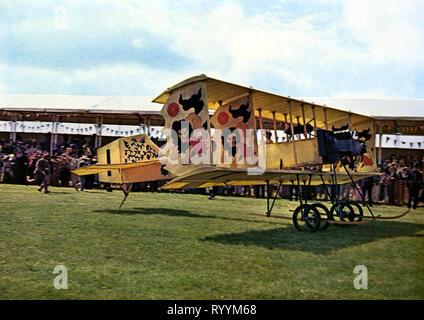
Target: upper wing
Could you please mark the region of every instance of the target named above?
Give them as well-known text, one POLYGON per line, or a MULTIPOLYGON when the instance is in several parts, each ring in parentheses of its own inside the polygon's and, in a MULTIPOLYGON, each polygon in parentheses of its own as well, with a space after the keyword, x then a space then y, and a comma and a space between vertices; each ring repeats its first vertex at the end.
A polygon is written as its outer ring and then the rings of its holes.
MULTIPOLYGON (((216 186, 258 185, 267 183, 277 183, 290 184, 299 182, 308 185, 311 178, 311 185, 319 185, 323 182, 331 184, 333 177, 333 172, 327 172, 299 170, 266 170, 255 175, 253 172, 243 168, 229 168, 207 167, 201 167, 193 170, 185 174, 175 178, 161 188, 163 189, 202 188, 216 186)), ((378 173, 364 173, 352 172, 351 174, 354 180, 359 180, 368 177, 378 175, 378 173)), ((341 184, 351 182, 350 178, 347 173, 337 173, 337 183, 341 184)))

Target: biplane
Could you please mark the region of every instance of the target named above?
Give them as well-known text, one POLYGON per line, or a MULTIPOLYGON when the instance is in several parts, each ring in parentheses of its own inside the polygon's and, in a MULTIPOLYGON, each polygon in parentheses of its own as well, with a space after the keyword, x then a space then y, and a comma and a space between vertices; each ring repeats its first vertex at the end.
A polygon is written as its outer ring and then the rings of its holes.
POLYGON ((255 215, 285 219, 290 219, 297 230, 313 232, 327 228, 330 224, 345 225, 357 225, 369 223, 378 219, 393 219, 405 215, 408 211, 396 217, 383 217, 374 215, 357 184, 358 180, 378 175, 376 162, 374 121, 370 117, 281 95, 274 94, 208 77, 204 74, 184 80, 163 92, 152 101, 163 104, 161 114, 164 119, 164 131, 167 137, 166 145, 159 149, 145 134, 117 139, 97 150, 98 164, 73 171, 78 175, 99 174, 99 182, 122 183, 124 195, 120 208, 130 192, 132 183, 159 180, 169 180, 161 189, 187 189, 223 186, 267 185, 267 208, 265 214, 251 213, 255 215), (272 211, 283 185, 290 185, 297 190, 299 201, 291 216, 273 215, 272 211), (342 201, 337 186, 349 182, 353 183, 370 215, 365 215, 359 202, 342 201), (312 185, 322 185, 331 201, 330 208, 321 203, 308 203, 308 191, 312 185), (284 132, 286 139, 278 141, 278 131, 284 132), (264 139, 266 131, 274 135, 274 139, 264 139))

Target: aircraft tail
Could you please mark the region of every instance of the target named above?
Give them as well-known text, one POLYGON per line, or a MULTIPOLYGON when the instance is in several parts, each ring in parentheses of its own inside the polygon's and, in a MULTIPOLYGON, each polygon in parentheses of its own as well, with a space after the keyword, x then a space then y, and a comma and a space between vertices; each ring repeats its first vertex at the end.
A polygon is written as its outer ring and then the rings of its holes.
POLYGON ((72 172, 79 175, 99 174, 99 181, 109 183, 128 183, 150 181, 171 179, 170 178, 174 177, 162 170, 163 166, 159 158, 160 149, 155 143, 150 140, 146 134, 132 136, 118 139, 98 149, 97 152, 98 163, 94 165, 80 168, 72 172))

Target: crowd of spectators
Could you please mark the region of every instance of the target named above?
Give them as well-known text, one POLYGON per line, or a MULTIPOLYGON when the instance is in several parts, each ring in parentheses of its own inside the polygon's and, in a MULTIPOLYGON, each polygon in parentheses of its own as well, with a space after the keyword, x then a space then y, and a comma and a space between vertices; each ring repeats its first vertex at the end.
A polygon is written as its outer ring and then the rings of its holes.
MULTIPOLYGON (((80 137, 69 138, 64 136, 64 143, 57 146, 50 155, 50 144, 48 140, 44 143, 36 142, 34 138, 27 141, 18 138, 15 142, 5 141, 0 141, 0 182, 22 184, 36 184, 40 186, 39 191, 48 192, 47 185, 67 187, 73 187, 77 190, 105 187, 110 191, 110 186, 98 184, 96 175, 80 177, 70 172, 75 169, 96 163, 95 149, 90 139, 86 140, 80 137)), ((422 170, 424 166, 424 155, 421 159, 416 156, 408 155, 400 158, 393 155, 386 159, 379 168, 381 175, 361 180, 358 185, 369 204, 382 203, 397 205, 406 204, 410 207, 416 207, 418 201, 424 201, 422 170)), ((240 195, 260 197, 265 197, 266 191, 264 186, 247 186, 245 187, 218 187, 211 191, 212 195, 240 195)), ((336 193, 335 187, 330 185, 327 190, 323 185, 307 189, 303 187, 300 191, 302 195, 315 200, 327 200, 336 193)), ((344 200, 361 200, 360 194, 351 182, 340 186, 337 191, 344 200)), ((292 200, 297 200, 299 191, 293 186, 284 186, 281 190, 280 196, 292 200)), ((140 186, 136 186, 133 190, 144 190, 140 186)), ((157 189, 157 183, 151 183, 155 190, 157 189)))
POLYGON ((91 176, 81 179, 70 171, 84 166, 96 163, 95 149, 90 141, 75 137, 68 142, 69 138, 65 137, 63 144, 57 146, 50 155, 50 143, 47 139, 45 143, 37 142, 34 138, 27 141, 18 138, 15 142, 7 141, 0 141, 0 182, 7 183, 28 185, 29 184, 36 184, 40 186, 39 191, 49 192, 47 185, 67 187, 73 187, 78 190, 82 190, 85 188, 93 188, 95 183, 95 176, 91 176))
POLYGON ((420 159, 419 157, 406 154, 404 157, 397 157, 394 155, 384 161, 382 165, 379 169, 382 175, 378 177, 374 177, 370 199, 375 202, 382 201, 388 204, 402 204, 407 203, 408 207, 416 207, 418 200, 423 201, 424 194, 423 193, 423 177, 422 173, 424 168, 424 156, 420 159))

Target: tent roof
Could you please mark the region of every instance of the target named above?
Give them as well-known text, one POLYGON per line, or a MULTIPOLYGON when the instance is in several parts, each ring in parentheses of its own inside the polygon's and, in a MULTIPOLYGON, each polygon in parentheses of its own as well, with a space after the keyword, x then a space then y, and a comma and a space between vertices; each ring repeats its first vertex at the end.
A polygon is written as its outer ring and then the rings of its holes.
POLYGON ((137 96, 94 96, 72 95, 42 95, 20 94, 0 94, 0 120, 11 120, 10 115, 18 115, 18 120, 33 121, 52 121, 52 115, 60 115, 60 122, 89 123, 96 123, 99 115, 103 116, 103 124, 138 125, 150 117, 150 125, 163 126, 163 119, 160 113, 161 107, 151 102, 151 97, 137 96))
POLYGON ((161 107, 151 102, 151 97, 147 96, 100 96, 78 95, 61 95, 39 94, 0 94, 0 108, 11 107, 42 108, 53 109, 68 109, 107 110, 157 111, 160 111, 161 107))
POLYGON ((383 116, 374 117, 381 125, 381 133, 386 134, 396 134, 417 135, 424 135, 424 117, 395 117, 383 116))
POLYGON ((387 116, 394 117, 411 117, 415 118, 418 116, 424 116, 423 109, 424 111, 424 99, 386 98, 339 98, 317 97, 304 98, 309 101, 313 101, 320 104, 325 104, 329 106, 336 106, 343 109, 358 113, 375 117, 383 117, 387 116))
MULTIPOLYGON (((355 122, 372 117, 383 124, 382 129, 382 134, 393 134, 398 133, 414 135, 424 135, 424 117, 417 116, 424 108, 424 99, 374 99, 352 98, 347 99, 337 98, 309 98, 308 102, 301 99, 279 95, 207 77, 206 75, 200 75, 185 80, 166 90, 153 100, 147 96, 102 96, 68 95, 14 94, 0 94, 0 121, 11 121, 11 115, 17 115, 19 121, 52 121, 52 115, 59 115, 59 121, 75 123, 96 123, 99 115, 103 116, 103 124, 138 125, 145 122, 149 117, 151 126, 162 126, 164 121, 160 113, 163 104, 172 91, 185 85, 199 81, 206 81, 208 93, 208 103, 210 109, 215 109, 219 106, 218 99, 224 103, 229 102, 239 97, 252 93, 254 105, 256 109, 262 109, 262 116, 265 120, 263 127, 267 127, 266 120, 274 118, 272 112, 276 112, 276 121, 285 122, 284 114, 288 114, 288 105, 287 101, 291 101, 293 117, 293 122, 297 122, 297 116, 303 124, 303 118, 301 105, 304 104, 305 120, 310 122, 313 118, 312 107, 314 108, 318 127, 325 127, 324 109, 326 109, 328 121, 330 125, 340 120, 346 120, 350 112, 355 122), (362 115, 365 111, 369 115, 362 115), (342 108, 349 111, 337 109, 342 108)), ((256 111, 256 117, 260 114, 256 111)))
POLYGON ((336 105, 345 109, 370 115, 382 125, 381 129, 383 134, 391 134, 424 135, 424 115, 423 111, 424 109, 424 99, 388 99, 366 98, 309 98, 310 100, 325 103, 331 106, 336 105))

